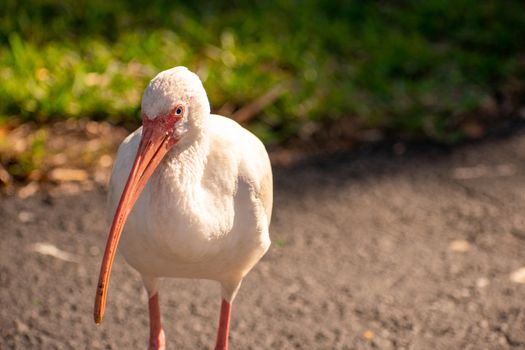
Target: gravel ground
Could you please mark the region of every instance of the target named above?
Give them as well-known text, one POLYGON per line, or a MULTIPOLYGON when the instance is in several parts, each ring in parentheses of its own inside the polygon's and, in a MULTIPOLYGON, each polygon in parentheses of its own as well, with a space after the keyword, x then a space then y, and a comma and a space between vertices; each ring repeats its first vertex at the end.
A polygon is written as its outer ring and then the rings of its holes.
MULTIPOLYGON (((398 156, 388 151, 363 151, 312 158, 275 169, 275 203, 271 249, 246 279, 234 303, 230 345, 234 349, 525 349, 525 274, 514 273, 525 265, 525 132, 502 139, 495 139, 446 151, 427 147, 398 156)), ((23 199, 16 195, 0 197, 0 349, 146 349, 148 334, 147 301, 139 276, 119 256, 115 262, 104 324, 98 327, 92 322, 92 308, 100 261, 108 229, 104 214, 105 194, 103 187, 67 184, 36 193, 23 199)), ((164 280, 161 289, 161 308, 169 349, 210 349, 214 343, 220 302, 220 289, 214 282, 191 280, 164 280)))

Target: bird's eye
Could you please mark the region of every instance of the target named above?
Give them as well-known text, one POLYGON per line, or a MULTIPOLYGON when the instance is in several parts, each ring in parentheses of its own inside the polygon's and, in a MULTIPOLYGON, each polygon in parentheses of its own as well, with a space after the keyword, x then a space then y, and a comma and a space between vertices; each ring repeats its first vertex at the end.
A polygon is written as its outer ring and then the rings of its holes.
POLYGON ((180 107, 177 107, 175 111, 175 115, 179 116, 182 115, 183 112, 183 108, 179 106, 180 107))

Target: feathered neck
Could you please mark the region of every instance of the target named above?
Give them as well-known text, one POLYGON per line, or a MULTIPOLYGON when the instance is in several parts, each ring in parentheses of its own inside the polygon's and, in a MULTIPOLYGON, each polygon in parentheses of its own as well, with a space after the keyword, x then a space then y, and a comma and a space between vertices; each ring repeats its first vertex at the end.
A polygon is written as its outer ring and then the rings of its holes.
POLYGON ((169 151, 159 166, 154 183, 165 192, 170 195, 175 195, 179 200, 190 201, 194 200, 201 183, 205 168, 210 146, 209 134, 206 129, 201 129, 189 138, 182 140, 169 151))

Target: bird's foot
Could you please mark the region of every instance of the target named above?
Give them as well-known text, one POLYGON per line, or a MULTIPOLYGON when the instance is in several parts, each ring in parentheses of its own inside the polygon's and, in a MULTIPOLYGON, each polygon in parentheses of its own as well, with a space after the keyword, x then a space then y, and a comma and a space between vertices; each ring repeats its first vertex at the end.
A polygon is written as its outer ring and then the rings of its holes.
POLYGON ((161 329, 159 333, 156 336, 150 337, 148 350, 165 350, 166 348, 166 344, 164 331, 161 329))

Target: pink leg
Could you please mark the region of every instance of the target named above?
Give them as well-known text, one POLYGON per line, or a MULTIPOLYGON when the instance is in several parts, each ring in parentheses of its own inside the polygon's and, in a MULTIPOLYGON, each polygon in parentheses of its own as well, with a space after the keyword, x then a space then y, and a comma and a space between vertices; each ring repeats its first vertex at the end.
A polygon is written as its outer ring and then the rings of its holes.
POLYGON ((215 350, 228 350, 228 340, 229 328, 231 309, 231 304, 222 299, 220 315, 219 325, 216 343, 215 350))
POLYGON ((149 345, 148 350, 165 350, 165 337, 164 332, 161 325, 161 321, 159 303, 158 292, 149 299, 148 307, 149 305, 150 330, 150 334, 149 345))

